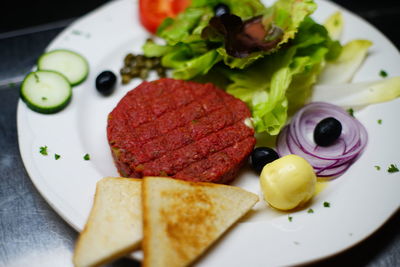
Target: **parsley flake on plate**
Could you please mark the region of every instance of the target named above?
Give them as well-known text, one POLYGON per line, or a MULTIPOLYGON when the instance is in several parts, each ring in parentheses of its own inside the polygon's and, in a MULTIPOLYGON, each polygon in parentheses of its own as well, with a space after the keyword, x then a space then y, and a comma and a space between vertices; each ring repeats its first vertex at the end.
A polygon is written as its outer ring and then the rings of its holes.
POLYGON ((375 169, 379 171, 381 168, 381 167, 377 165, 373 166, 375 167, 375 169))
POLYGON ((328 202, 324 202, 323 205, 325 207, 330 207, 330 203, 328 202))
POLYGON ((90 160, 90 155, 89 154, 85 154, 83 158, 83 159, 87 161, 90 160))
POLYGON ((40 153, 41 154, 47 156, 48 154, 48 150, 47 152, 48 147, 46 146, 41 146, 39 151, 40 153))
POLYGON ((314 213, 314 210, 310 208, 311 209, 308 209, 307 213, 314 213))
POLYGON ((290 221, 291 223, 293 219, 292 216, 288 216, 289 223, 290 221))
POLYGON ((378 124, 382 124, 382 119, 378 119, 377 122, 378 124))
POLYGON ((354 117, 354 112, 353 108, 348 108, 350 109, 347 109, 348 114, 353 117, 354 117))
POLYGON ((399 171, 398 167, 394 164, 392 164, 388 167, 387 171, 390 173, 392 173, 399 172, 399 171))
POLYGON ((59 158, 62 157, 58 154, 54 154, 54 156, 55 160, 61 159, 59 158))
POLYGON ((381 77, 386 78, 388 75, 386 71, 385 70, 381 70, 379 74, 380 74, 381 77))

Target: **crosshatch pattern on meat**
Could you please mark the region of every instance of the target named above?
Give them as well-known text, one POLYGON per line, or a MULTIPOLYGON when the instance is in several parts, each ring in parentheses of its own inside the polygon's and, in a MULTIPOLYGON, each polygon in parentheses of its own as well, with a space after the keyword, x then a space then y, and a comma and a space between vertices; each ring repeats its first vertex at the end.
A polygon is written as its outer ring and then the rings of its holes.
POLYGON ((226 93, 212 84, 201 84, 194 82, 176 80, 167 78, 151 82, 144 82, 124 96, 110 114, 108 118, 107 133, 108 140, 117 169, 122 176, 129 177, 158 176, 168 176, 191 181, 203 181, 221 183, 229 183, 235 176, 255 146, 254 130, 246 125, 244 120, 251 117, 251 113, 244 102, 226 93))

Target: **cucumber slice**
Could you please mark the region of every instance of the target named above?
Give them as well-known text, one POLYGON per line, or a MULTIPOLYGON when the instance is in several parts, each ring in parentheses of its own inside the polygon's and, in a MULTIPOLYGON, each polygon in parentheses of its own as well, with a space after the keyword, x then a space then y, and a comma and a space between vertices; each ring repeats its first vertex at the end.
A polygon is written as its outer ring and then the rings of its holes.
POLYGON ((60 50, 55 50, 45 53, 39 57, 37 65, 39 70, 51 70, 56 71, 64 75, 68 80, 72 86, 78 85, 86 79, 88 75, 89 71, 89 67, 88 63, 84 57, 77 53, 72 51, 63 49, 58 49, 60 50))
POLYGON ((72 88, 69 82, 62 74, 52 71, 35 71, 37 72, 32 72, 27 75, 22 83, 20 93, 21 97, 28 107, 37 112, 48 114, 58 112, 67 106, 72 97, 72 88))

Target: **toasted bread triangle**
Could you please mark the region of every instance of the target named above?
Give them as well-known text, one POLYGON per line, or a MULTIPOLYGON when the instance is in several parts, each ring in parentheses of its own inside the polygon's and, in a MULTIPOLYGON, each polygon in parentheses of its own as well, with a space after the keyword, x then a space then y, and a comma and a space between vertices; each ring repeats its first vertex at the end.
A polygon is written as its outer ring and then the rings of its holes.
POLYGON ((110 261, 114 260, 139 248, 142 237, 142 217, 141 190, 142 180, 130 178, 116 178, 109 177, 101 179, 97 184, 94 202, 86 226, 80 235, 77 242, 74 254, 73 262, 76 267, 91 266, 97 266, 110 261))
POLYGON ((195 260, 230 227, 240 218, 250 210, 258 200, 258 196, 240 188, 226 185, 206 183, 196 183, 161 177, 145 177, 142 187, 143 223, 144 238, 142 246, 144 254, 143 266, 154 267, 168 266, 169 267, 189 265, 195 260))

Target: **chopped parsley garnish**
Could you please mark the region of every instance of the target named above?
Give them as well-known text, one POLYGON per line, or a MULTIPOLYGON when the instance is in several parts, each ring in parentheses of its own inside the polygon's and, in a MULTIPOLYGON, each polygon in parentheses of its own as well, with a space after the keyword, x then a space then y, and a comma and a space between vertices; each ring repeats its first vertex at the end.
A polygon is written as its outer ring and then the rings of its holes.
POLYGON ((311 209, 308 209, 307 213, 314 213, 314 210, 310 208, 311 209))
POLYGON ((388 76, 387 72, 385 70, 381 70, 379 74, 380 74, 380 76, 384 78, 388 76))
POLYGON ((90 160, 90 155, 89 154, 85 154, 83 158, 83 159, 87 161, 90 160))
POLYGON ((82 32, 79 30, 72 30, 72 32, 71 33, 75 35, 82 35, 82 32))
POLYGON ((45 146, 41 146, 39 152, 41 153, 39 154, 46 155, 47 157, 48 153, 47 148, 49 147, 45 146))
POLYGON ((375 167, 375 169, 379 171, 381 168, 381 167, 377 165, 373 166, 375 167))
POLYGON ((324 202, 323 205, 325 207, 330 207, 330 203, 328 202, 324 202))
POLYGON ((354 117, 354 110, 351 108, 350 107, 347 111, 350 116, 354 117))
POLYGON ((382 124, 382 119, 378 119, 377 122, 378 124, 382 124))
POLYGON ((41 99, 44 101, 48 100, 47 99, 47 97, 42 97, 41 99))
POLYGON ((54 154, 55 161, 56 160, 58 160, 61 156, 58 154, 54 154))
POLYGON ((399 171, 398 167, 394 164, 392 164, 388 167, 387 171, 390 173, 392 173, 399 172, 399 171))
POLYGON ((290 221, 291 223, 293 219, 292 216, 288 216, 289 223, 290 221))

